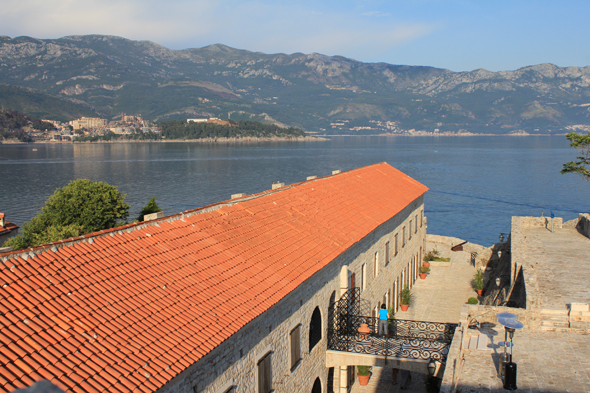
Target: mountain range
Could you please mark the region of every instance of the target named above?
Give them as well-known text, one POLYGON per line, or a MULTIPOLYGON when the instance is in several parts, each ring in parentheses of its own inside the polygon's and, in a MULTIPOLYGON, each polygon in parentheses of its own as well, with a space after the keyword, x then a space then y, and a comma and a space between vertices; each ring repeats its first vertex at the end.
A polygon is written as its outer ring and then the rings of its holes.
POLYGON ((145 119, 164 120, 209 117, 238 120, 255 120, 300 128, 325 134, 370 134, 406 132, 410 130, 431 132, 516 133, 562 133, 573 126, 588 124, 590 116, 590 67, 560 67, 550 64, 535 65, 512 71, 491 72, 482 69, 466 72, 456 72, 432 67, 366 63, 342 57, 317 54, 267 54, 236 49, 218 44, 196 49, 172 50, 148 41, 135 41, 113 36, 89 35, 47 39, 0 36, 0 106, 33 116, 64 121, 83 116, 96 116, 116 120, 122 113, 133 114, 140 113, 145 119))

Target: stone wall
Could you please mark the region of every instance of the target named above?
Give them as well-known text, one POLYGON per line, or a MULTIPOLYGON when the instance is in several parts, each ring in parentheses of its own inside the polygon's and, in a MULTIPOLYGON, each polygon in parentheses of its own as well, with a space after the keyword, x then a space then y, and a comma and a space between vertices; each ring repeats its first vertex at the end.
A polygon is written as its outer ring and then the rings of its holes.
MULTIPOLYGON (((486 247, 468 242, 463 245, 463 250, 470 253, 475 253, 478 255, 475 259, 475 267, 484 269, 492 256, 492 252, 491 248, 486 247)), ((427 234, 426 237, 426 242, 428 243, 441 244, 450 247, 463 243, 465 240, 458 238, 452 237, 427 234)), ((433 251, 430 249, 428 249, 425 252, 433 251)), ((433 249, 437 247, 435 246, 433 249)))
MULTIPOLYGON (((234 386, 232 393, 256 392, 258 383, 257 363, 270 352, 272 388, 274 392, 310 392, 317 377, 321 380, 322 391, 327 391, 328 370, 326 364, 328 312, 331 296, 337 300, 348 284, 349 277, 354 273, 357 287, 361 285, 363 263, 366 271, 366 286, 360 295, 364 311, 369 313, 387 297, 389 305, 394 302, 394 284, 403 275, 411 286, 415 280, 424 244, 426 225, 415 226, 416 217, 423 217, 423 197, 419 197, 402 211, 355 244, 284 298, 197 362, 186 369, 158 391, 164 393, 224 393, 234 386), (322 323, 322 338, 310 352, 309 337, 311 316, 316 307, 320 310, 322 323), (300 324, 301 361, 291 371, 290 356, 290 332, 300 324), (412 237, 407 236, 405 247, 401 238, 404 226, 408 232, 412 220, 412 237), (385 266, 385 246, 388 241, 391 249, 389 263, 385 266), (395 234, 398 234, 398 254, 395 256, 395 234), (377 276, 374 268, 376 252, 379 266, 377 276)), ((337 392, 339 370, 335 369, 334 387, 337 392)), ((235 309, 235 316, 239 315, 240 309, 235 309)))
POLYGON ((577 227, 580 232, 581 233, 585 236, 589 238, 590 238, 590 214, 585 213, 580 213, 579 215, 577 227))
MULTIPOLYGON (((517 315, 519 321, 522 322, 525 328, 535 324, 535 319, 526 309, 517 309, 509 307, 470 305, 465 304, 462 309, 459 322, 459 325, 455 331, 452 344, 449 350, 443 380, 441 386, 440 393, 449 393, 454 392, 455 384, 462 371, 462 362, 465 340, 471 333, 468 327, 470 321, 472 323, 477 322, 479 325, 487 323, 498 324, 496 314, 503 312, 508 312, 517 315)), ((480 333, 476 329, 474 333, 480 333)))

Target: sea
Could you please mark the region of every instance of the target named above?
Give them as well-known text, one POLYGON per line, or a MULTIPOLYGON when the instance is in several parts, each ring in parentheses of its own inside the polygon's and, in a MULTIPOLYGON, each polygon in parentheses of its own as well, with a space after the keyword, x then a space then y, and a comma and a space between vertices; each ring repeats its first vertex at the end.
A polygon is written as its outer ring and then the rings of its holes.
POLYGON ((8 221, 21 225, 40 212, 45 202, 55 189, 81 178, 106 182, 117 187, 126 197, 125 201, 131 206, 130 220, 134 219, 150 197, 155 196, 158 204, 168 215, 230 199, 230 195, 239 193, 254 194, 271 188, 273 182, 296 183, 314 175, 319 177, 329 175, 335 170, 347 170, 384 161, 429 187, 425 197, 425 213, 428 225, 428 233, 455 237, 486 246, 496 243, 501 233, 510 233, 511 216, 560 216, 566 221, 576 218, 580 212, 590 212, 590 183, 573 174, 560 175, 561 165, 576 158, 576 152, 563 136, 361 136, 357 137, 339 136, 322 141, 238 143, 185 143, 25 144, 0 145, 0 212, 4 212, 8 221))

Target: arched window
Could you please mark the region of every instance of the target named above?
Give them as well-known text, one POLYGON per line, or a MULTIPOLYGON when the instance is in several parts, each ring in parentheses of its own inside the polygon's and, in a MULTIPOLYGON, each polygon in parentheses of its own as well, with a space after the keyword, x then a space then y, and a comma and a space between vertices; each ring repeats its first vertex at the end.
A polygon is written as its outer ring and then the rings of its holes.
POLYGON ((320 311, 317 306, 314 310, 311 318, 309 334, 309 350, 310 352, 317 343, 321 340, 322 336, 321 315, 320 311))
POLYGON ((315 380, 312 390, 312 393, 320 393, 322 392, 321 381, 319 377, 315 380))
POLYGON ((336 306, 335 299, 336 293, 337 292, 333 291, 330 298, 328 308, 328 328, 334 328, 333 324, 335 323, 335 310, 336 306))

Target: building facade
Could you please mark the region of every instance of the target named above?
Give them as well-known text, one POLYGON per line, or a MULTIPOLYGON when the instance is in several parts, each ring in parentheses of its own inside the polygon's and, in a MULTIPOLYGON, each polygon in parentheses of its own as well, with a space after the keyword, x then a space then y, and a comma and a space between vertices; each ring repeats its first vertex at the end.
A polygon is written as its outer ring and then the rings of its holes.
POLYGON ((0 288, 5 316, 2 321, 14 336, 1 336, 3 358, 0 375, 5 375, 4 392, 28 385, 38 379, 48 379, 70 391, 135 391, 228 393, 311 392, 345 391, 352 371, 345 363, 336 369, 326 367, 328 313, 342 294, 352 287, 360 287, 363 313, 370 314, 383 303, 397 309, 401 287, 414 284, 422 256, 426 231, 423 197, 428 188, 386 164, 382 163, 238 198, 203 208, 15 253, 0 254, 3 263, 0 275, 6 285, 0 288))
POLYGON ((90 129, 106 127, 107 125, 107 120, 99 118, 91 118, 84 117, 71 121, 70 124, 74 130, 85 129, 90 129))

